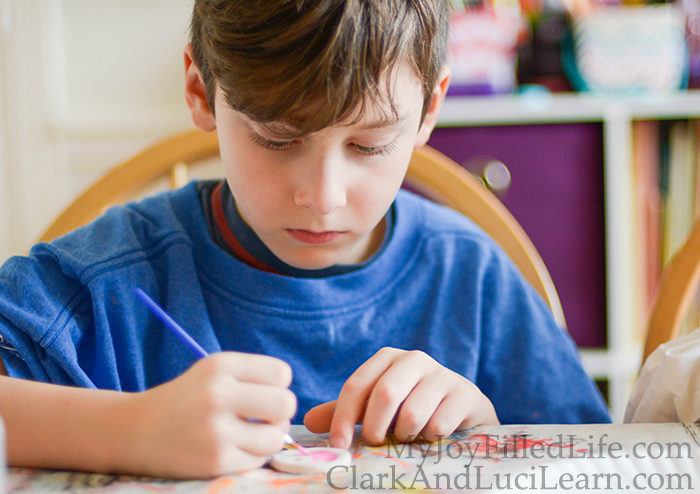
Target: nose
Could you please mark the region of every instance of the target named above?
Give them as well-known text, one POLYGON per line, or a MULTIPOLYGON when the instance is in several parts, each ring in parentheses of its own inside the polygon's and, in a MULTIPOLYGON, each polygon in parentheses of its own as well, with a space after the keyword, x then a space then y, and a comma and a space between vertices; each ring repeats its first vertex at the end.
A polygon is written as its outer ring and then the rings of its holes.
POLYGON ((346 186, 339 166, 330 166, 327 164, 321 164, 318 166, 311 166, 308 171, 300 181, 300 183, 295 192, 295 204, 299 206, 308 208, 317 215, 322 216, 328 215, 341 208, 345 207, 347 203, 346 186))

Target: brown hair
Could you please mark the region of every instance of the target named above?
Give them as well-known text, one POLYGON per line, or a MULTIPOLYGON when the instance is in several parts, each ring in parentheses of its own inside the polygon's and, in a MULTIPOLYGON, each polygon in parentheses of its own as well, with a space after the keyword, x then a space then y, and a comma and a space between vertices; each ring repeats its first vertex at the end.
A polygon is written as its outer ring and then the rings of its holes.
POLYGON ((290 124, 303 135, 361 115, 367 102, 384 102, 395 117, 396 111, 389 91, 382 91, 382 81, 389 87, 391 77, 387 77, 400 61, 407 61, 422 83, 424 96, 423 115, 427 109, 445 57, 449 25, 450 0, 195 0, 191 25, 191 41, 193 48, 193 60, 202 73, 210 106, 212 110, 217 85, 221 87, 231 108, 258 122, 281 122, 290 124))

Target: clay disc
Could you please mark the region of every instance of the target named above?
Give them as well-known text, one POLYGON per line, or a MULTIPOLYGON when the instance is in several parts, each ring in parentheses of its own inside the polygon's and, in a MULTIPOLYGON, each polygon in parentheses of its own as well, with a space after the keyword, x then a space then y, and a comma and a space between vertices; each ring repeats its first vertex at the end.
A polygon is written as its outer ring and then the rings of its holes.
POLYGON ((306 455, 296 449, 285 449, 271 456, 270 465, 275 469, 282 472, 302 474, 327 473, 333 466, 345 466, 349 467, 351 463, 351 454, 346 450, 337 448, 325 447, 311 447, 307 449, 311 455, 306 455))

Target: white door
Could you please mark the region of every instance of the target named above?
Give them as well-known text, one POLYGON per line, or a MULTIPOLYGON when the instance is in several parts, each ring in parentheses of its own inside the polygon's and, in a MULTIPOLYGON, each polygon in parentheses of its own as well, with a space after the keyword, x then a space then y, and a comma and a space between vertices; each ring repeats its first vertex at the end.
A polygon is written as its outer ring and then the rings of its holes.
POLYGON ((0 233, 0 263, 11 255, 24 254, 47 225, 84 187, 107 169, 155 140, 192 126, 184 100, 183 63, 182 51, 187 40, 192 0, 0 0, 0 233))

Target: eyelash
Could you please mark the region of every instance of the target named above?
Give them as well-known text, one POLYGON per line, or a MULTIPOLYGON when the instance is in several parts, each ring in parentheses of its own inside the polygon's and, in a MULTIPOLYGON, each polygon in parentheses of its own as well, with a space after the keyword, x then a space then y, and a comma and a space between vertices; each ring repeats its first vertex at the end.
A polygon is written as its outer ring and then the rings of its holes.
POLYGON ((395 144, 393 143, 388 144, 388 145, 380 147, 370 147, 362 146, 358 144, 352 144, 361 154, 368 156, 385 156, 391 154, 395 149, 395 144))
POLYGON ((296 141, 293 140, 289 141, 276 141, 265 138, 254 132, 251 132, 250 135, 251 140, 256 144, 267 149, 275 151, 280 151, 288 149, 292 147, 296 141))
MULTIPOLYGON (((251 140, 256 144, 264 148, 275 151, 281 151, 289 149, 295 145, 298 141, 294 140, 286 141, 277 141, 268 139, 261 136, 255 132, 251 132, 250 135, 251 140)), ((385 156, 391 154, 395 149, 395 143, 391 143, 381 147, 369 147, 356 144, 351 145, 361 154, 367 156, 385 156)))

